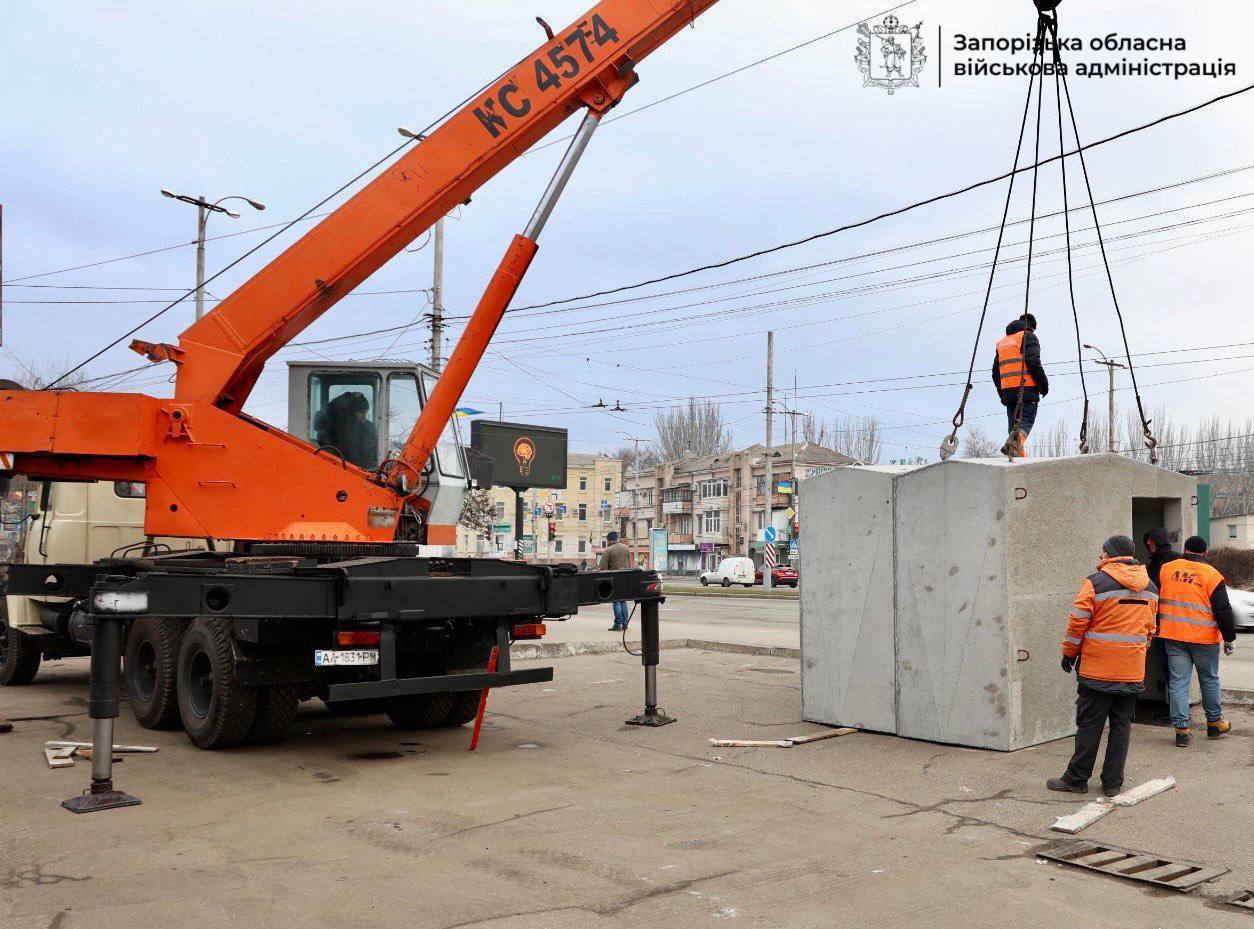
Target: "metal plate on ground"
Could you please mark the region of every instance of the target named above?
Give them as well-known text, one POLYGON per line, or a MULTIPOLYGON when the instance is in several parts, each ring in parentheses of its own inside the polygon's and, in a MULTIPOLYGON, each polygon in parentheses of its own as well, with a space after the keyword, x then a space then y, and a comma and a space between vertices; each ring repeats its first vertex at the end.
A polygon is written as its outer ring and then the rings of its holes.
POLYGON ((1229 869, 1212 867, 1204 864, 1119 848, 1089 841, 1076 841, 1057 844, 1037 853, 1038 857, 1115 876, 1148 883, 1179 892, 1187 892, 1199 885, 1227 873, 1229 869))
POLYGON ((1246 890, 1239 893, 1234 897, 1227 901, 1231 905, 1249 910, 1254 912, 1254 890, 1246 890))

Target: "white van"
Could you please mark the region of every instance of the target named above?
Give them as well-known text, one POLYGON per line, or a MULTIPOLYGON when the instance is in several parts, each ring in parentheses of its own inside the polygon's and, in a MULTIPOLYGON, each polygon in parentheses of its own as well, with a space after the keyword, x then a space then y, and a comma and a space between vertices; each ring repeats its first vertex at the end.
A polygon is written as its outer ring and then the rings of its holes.
POLYGON ((724 587, 729 587, 736 583, 751 588, 755 581, 755 567, 753 561, 747 557, 729 557, 721 560, 714 570, 705 572, 700 575, 700 582, 704 587, 713 584, 718 584, 724 587))

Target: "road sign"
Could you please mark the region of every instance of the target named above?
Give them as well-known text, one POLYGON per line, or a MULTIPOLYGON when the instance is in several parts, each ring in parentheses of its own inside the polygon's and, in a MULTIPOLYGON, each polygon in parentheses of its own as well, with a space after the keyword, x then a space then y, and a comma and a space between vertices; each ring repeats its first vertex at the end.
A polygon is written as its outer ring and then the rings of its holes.
POLYGON ((542 515, 542 511, 541 507, 537 506, 534 509, 534 514, 537 518, 542 515))
POLYGON ((764 548, 763 552, 765 565, 769 568, 773 568, 777 564, 778 558, 777 550, 773 542, 769 542, 764 548))
POLYGON ((505 535, 512 534, 513 530, 513 526, 508 523, 504 523, 500 524, 492 524, 492 530, 493 534, 500 535, 505 535))
POLYGON ((798 555, 799 549, 798 540, 792 540, 789 544, 789 552, 790 560, 794 558, 798 555))
POLYGON ((796 515, 796 511, 794 507, 790 507, 785 511, 789 520, 793 519, 796 515))
POLYGON ((777 538, 777 531, 774 526, 769 526, 764 529, 763 537, 765 542, 770 543, 774 543, 777 538))
POLYGON ((557 512, 559 516, 565 516, 567 512, 567 506, 564 504, 559 504, 557 507, 557 512))

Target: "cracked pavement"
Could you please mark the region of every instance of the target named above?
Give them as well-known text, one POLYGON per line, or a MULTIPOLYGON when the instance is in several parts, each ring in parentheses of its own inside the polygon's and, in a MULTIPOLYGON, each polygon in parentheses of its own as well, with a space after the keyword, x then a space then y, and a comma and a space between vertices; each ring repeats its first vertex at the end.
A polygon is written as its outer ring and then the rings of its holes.
POLYGON ((308 701, 287 742, 220 753, 196 752, 180 732, 144 732, 124 711, 117 738, 161 746, 156 755, 130 756, 116 770, 118 786, 143 798, 142 806, 76 818, 56 805, 85 786, 89 767, 48 770, 41 751, 44 739, 84 736, 85 662, 51 665, 32 687, 0 691, 16 731, 0 738, 0 927, 18 929, 116 924, 332 927, 354 924, 430 929, 591 929, 688 925, 962 927, 1172 927, 1248 925, 1249 913, 1223 905, 1222 898, 1254 883, 1250 712, 1233 714, 1241 735, 1179 751, 1170 745, 1170 729, 1135 726, 1127 783, 1174 773, 1179 787, 1134 809, 1116 811, 1082 834, 1087 839, 1231 867, 1231 874, 1186 896, 1040 861, 1033 852, 1055 838, 1047 826, 1086 798, 1048 793, 1042 781, 1060 771, 1070 751, 1068 740, 1005 755, 862 733, 783 749, 713 749, 708 737, 772 738, 819 729, 802 721, 795 660, 683 649, 664 652, 659 701, 680 722, 655 731, 622 725, 639 710, 643 681, 638 660, 622 654, 557 659, 554 684, 493 692, 479 752, 467 753, 469 728, 402 734, 381 717, 335 718, 308 701))

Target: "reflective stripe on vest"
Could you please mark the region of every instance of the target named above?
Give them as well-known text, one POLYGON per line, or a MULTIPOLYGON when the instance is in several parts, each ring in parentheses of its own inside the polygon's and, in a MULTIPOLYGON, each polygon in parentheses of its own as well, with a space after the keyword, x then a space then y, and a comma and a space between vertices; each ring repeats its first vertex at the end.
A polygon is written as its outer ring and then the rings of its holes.
POLYGON ((1023 344, 1026 332, 1021 331, 1004 337, 998 341, 996 347, 999 387, 1003 389, 1016 389, 1020 387, 1037 387, 1035 379, 1027 370, 1023 349, 1023 344))
POLYGON ((1160 638, 1197 644, 1218 644, 1223 640, 1211 607, 1210 600, 1215 590, 1223 581, 1222 575, 1208 564, 1186 558, 1180 558, 1164 564, 1160 572, 1162 586, 1158 617, 1158 634, 1160 638))
POLYGON ((1121 598, 1129 598, 1151 602, 1155 602, 1159 599, 1158 595, 1148 589, 1140 591, 1132 591, 1128 589, 1121 588, 1097 594, 1095 597, 1095 602, 1101 602, 1112 599, 1121 598))

